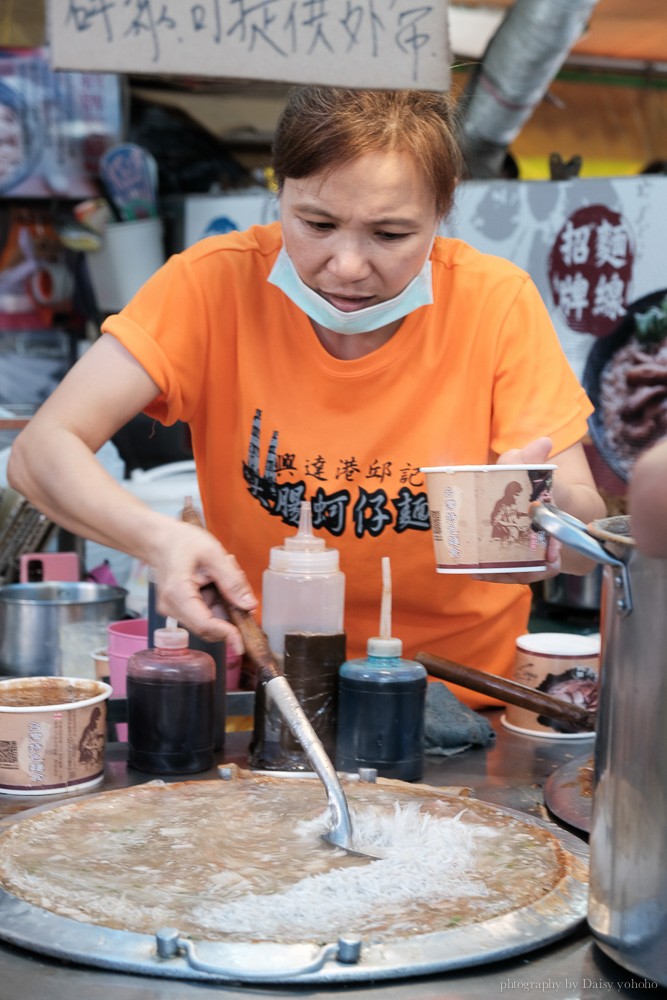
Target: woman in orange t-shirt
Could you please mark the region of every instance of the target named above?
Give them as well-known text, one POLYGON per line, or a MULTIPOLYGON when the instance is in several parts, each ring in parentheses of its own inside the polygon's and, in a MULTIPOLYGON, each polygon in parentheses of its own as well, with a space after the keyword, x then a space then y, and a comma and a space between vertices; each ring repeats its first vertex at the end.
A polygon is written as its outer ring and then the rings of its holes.
MULTIPOLYGON (((366 91, 309 87, 293 91, 278 125, 273 157, 280 198, 280 222, 205 240, 170 259, 123 310, 103 323, 103 336, 85 353, 15 442, 8 470, 11 483, 56 522, 84 537, 129 553, 154 568, 159 608, 199 635, 239 647, 239 634, 204 603, 200 588, 212 581, 240 608, 254 609, 270 546, 283 543, 304 499, 311 499, 314 524, 340 552, 347 583, 345 621, 349 656, 362 655, 367 637, 377 632, 380 558, 390 555, 394 585, 394 625, 408 656, 422 648, 491 672, 508 672, 517 635, 526 629, 532 576, 488 581, 435 574, 421 466, 552 460, 556 465, 553 502, 585 522, 604 514, 581 444, 591 406, 565 359, 544 304, 528 275, 506 261, 479 253, 462 242, 437 236, 463 169, 446 96, 420 91, 366 91), (108 476, 93 457, 100 446, 141 409, 167 423, 184 419, 190 426, 208 532, 176 521, 146 507, 108 476)), ((571 551, 563 555, 562 569, 584 573, 590 566, 571 551)), ((550 542, 548 576, 561 571, 559 547, 550 542)))

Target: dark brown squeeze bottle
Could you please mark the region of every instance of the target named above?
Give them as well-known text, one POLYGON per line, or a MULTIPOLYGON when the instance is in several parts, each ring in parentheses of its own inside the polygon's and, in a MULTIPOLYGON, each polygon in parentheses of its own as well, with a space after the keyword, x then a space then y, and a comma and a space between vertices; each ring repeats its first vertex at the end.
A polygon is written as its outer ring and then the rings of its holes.
POLYGON ((215 662, 207 652, 188 648, 188 630, 176 627, 173 620, 167 619, 167 626, 154 631, 154 648, 140 651, 130 656, 127 671, 128 743, 128 766, 154 774, 185 774, 208 770, 214 763, 215 691, 215 662))

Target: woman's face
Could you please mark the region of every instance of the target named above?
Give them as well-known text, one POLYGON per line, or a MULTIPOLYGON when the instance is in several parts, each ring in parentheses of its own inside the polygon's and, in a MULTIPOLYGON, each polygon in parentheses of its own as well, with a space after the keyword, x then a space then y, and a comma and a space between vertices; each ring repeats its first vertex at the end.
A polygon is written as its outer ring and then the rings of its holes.
POLYGON ((401 152, 378 152, 368 154, 333 170, 300 179, 286 179, 281 194, 281 219, 285 247, 302 281, 340 310, 350 312, 385 301, 399 294, 416 275, 427 258, 438 223, 434 199, 423 176, 409 155, 401 152))

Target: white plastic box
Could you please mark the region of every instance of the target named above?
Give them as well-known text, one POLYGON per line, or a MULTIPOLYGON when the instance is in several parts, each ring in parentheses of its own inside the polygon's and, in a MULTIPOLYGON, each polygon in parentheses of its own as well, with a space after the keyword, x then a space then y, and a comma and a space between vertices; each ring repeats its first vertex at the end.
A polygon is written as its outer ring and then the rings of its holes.
POLYGON ((197 194, 169 199, 166 211, 171 220, 169 247, 170 252, 177 252, 195 243, 206 236, 237 230, 242 231, 256 224, 264 224, 275 221, 279 218, 278 198, 261 186, 224 195, 197 194))

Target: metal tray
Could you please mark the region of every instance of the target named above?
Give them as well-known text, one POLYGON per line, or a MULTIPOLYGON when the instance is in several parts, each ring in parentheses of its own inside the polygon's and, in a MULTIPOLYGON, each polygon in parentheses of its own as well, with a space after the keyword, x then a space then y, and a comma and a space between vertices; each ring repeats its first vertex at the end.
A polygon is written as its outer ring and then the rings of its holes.
MULTIPOLYGON (((32 905, 0 889, 0 939, 24 949, 82 965, 156 977, 217 982, 269 984, 332 984, 414 977, 477 966, 523 954, 565 937, 583 922, 587 913, 588 882, 568 871, 552 890, 531 904, 496 917, 435 933, 411 935, 374 944, 353 933, 319 946, 310 943, 230 942, 195 940, 182 936, 176 928, 156 928, 155 934, 142 934, 74 920, 32 905)), ((548 822, 534 819, 518 811, 484 804, 486 808, 547 830, 579 862, 588 860, 588 847, 580 839, 548 822)), ((12 825, 47 807, 43 805, 11 818, 12 825)), ((429 797, 439 790, 428 787, 429 797)), ((572 866, 580 872, 581 863, 572 866)))

